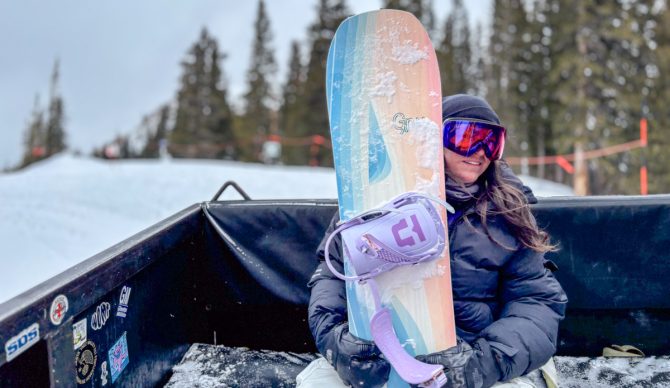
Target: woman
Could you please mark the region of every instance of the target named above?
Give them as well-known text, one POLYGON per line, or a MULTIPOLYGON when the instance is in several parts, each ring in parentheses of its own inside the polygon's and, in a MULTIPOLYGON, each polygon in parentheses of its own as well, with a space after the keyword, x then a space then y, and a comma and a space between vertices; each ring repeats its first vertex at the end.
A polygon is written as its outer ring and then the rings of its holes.
MULTIPOLYGON (((506 134, 497 115, 486 101, 476 96, 455 95, 443 99, 444 149, 447 200, 457 211, 448 217, 452 282, 458 345, 445 351, 418 357, 421 361, 442 365, 451 387, 489 387, 499 382, 509 381, 520 382, 517 378, 536 370, 548 362, 555 352, 559 322, 564 316, 567 297, 550 271, 556 268, 554 264, 544 259, 544 253, 557 249, 548 242, 547 234, 539 230, 527 204, 536 201, 530 189, 524 186, 501 159, 506 134)), ((334 370, 344 383, 353 386, 382 386, 386 381, 391 368, 373 343, 353 336, 348 330, 346 304, 345 284, 328 270, 322 261, 310 281, 312 290, 309 308, 309 323, 318 349, 325 357, 306 369, 298 379, 298 385, 307 386, 334 370), (322 369, 327 361, 330 372, 322 369)), ((340 239, 333 239, 329 251, 337 270, 342 272, 340 239)), ((325 238, 317 252, 323 262, 325 238)), ((326 234, 330 235, 337 221, 337 214, 326 234)), ((538 384, 525 377, 525 384, 538 384)))

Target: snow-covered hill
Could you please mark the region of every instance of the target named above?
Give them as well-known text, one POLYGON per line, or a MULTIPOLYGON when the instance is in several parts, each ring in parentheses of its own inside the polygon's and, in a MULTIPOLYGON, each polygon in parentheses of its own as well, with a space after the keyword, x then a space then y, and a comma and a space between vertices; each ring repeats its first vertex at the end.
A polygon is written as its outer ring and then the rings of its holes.
MULTIPOLYGON (((211 199, 225 181, 234 180, 254 199, 315 198, 335 198, 337 194, 335 175, 333 169, 319 168, 270 166, 219 161, 187 160, 140 160, 106 161, 68 155, 59 155, 31 166, 17 173, 0 174, 0 268, 5 275, 0 283, 0 303, 63 271, 75 264, 132 235, 190 205, 211 199)), ((571 195, 571 189, 551 182, 522 177, 538 196, 571 195)), ((230 189, 221 199, 240 199, 230 189)))

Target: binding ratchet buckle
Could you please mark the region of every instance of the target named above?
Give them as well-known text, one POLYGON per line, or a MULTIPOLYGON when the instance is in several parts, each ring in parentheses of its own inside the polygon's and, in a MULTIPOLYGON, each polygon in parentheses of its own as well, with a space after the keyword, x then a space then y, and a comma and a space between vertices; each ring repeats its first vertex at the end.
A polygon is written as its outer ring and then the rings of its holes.
POLYGON ((447 382, 441 365, 423 364, 407 353, 399 341, 392 325, 392 318, 390 310, 382 305, 375 277, 400 266, 412 265, 433 260, 440 257, 446 245, 445 227, 442 218, 432 203, 438 203, 452 213, 454 209, 443 200, 422 193, 408 192, 393 199, 383 206, 363 213, 347 221, 341 222, 326 241, 325 254, 326 264, 336 277, 348 281, 356 281, 370 285, 375 304, 375 313, 371 319, 371 333, 374 341, 401 378, 408 383, 425 387, 440 387, 447 382), (332 265, 329 254, 329 245, 336 234, 341 234, 345 249, 355 272, 352 277, 339 273, 332 265))

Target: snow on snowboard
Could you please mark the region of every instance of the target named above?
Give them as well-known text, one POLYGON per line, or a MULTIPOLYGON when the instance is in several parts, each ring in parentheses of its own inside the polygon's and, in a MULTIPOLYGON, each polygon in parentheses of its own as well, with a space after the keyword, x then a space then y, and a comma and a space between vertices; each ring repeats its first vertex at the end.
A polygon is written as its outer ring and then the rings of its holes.
POLYGON ((402 196, 409 192, 423 193, 429 197, 445 200, 441 131, 441 91, 438 64, 428 35, 418 20, 410 13, 393 10, 379 10, 350 17, 340 25, 332 41, 327 61, 326 90, 337 182, 340 218, 347 229, 347 221, 355 227, 342 231, 346 275, 359 280, 347 281, 349 324, 352 334, 365 339, 373 339, 395 366, 388 383, 389 387, 408 386, 398 373, 408 380, 408 370, 419 375, 420 366, 411 363, 413 356, 446 349, 456 345, 447 232, 445 207, 426 205, 437 202, 421 196, 402 196), (432 248, 440 250, 427 261, 424 254, 414 265, 395 265, 409 256, 397 255, 394 247, 406 253, 426 240, 439 239, 432 248), (392 263, 382 271, 360 263, 381 263, 383 258, 392 263), (385 229, 389 232, 386 240, 375 232, 364 231, 385 229), (370 248, 376 248, 377 262, 371 258, 370 248), (398 342, 402 354, 389 342, 398 342), (387 316, 381 313, 379 303, 386 309, 387 316), (386 320, 392 321, 393 330, 386 326, 386 320), (410 218, 408 211, 422 213, 410 218), (358 228, 353 237, 346 234, 358 228), (438 225, 431 228, 435 218, 438 225), (360 215, 377 208, 365 216, 360 215))

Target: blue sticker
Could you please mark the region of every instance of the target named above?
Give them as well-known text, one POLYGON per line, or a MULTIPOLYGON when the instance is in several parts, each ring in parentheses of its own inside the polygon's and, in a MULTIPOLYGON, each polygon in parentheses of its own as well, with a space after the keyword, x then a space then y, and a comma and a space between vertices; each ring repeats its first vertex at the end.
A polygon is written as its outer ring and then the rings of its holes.
POLYGON ((108 352, 109 364, 112 379, 112 383, 114 383, 125 368, 129 363, 128 347, 127 343, 126 332, 116 341, 116 342, 111 348, 108 352))

